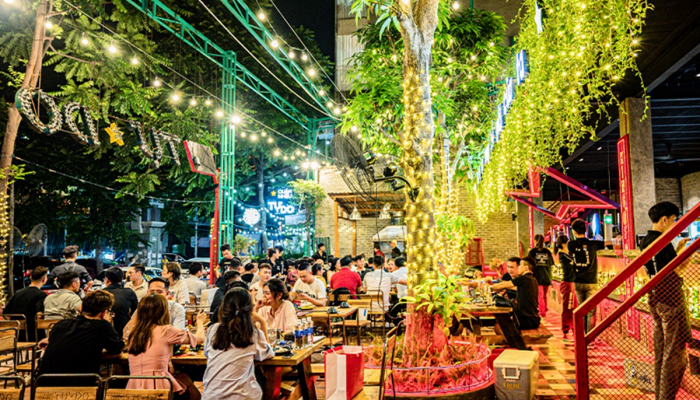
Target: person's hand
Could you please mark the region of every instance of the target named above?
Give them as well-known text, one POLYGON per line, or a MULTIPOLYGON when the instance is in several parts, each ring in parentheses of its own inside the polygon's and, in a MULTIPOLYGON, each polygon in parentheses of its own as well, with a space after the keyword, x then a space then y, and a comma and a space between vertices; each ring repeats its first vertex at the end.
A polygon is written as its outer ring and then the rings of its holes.
POLYGON ((46 349, 49 343, 48 338, 43 338, 38 344, 39 349, 46 349))
POLYGON ((204 324, 205 323, 207 318, 207 314, 202 311, 201 311, 197 314, 196 321, 198 323, 204 324))
POLYGON ((311 297, 304 293, 298 293, 297 296, 298 299, 307 301, 311 300, 311 297))

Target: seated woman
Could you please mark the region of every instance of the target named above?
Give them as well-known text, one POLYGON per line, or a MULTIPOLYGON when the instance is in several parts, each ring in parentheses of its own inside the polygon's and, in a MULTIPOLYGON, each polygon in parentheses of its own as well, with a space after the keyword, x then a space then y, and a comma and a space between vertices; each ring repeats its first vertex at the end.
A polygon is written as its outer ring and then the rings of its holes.
MULTIPOLYGON (((184 329, 177 329, 170 324, 168 300, 163 296, 156 293, 144 296, 138 305, 134 327, 128 335, 127 349, 129 354, 128 360, 131 375, 153 375, 168 376, 172 380, 174 393, 183 393, 186 389, 170 374, 168 366, 173 352, 173 344, 188 344, 193 347, 205 341, 205 334, 204 323, 207 315, 201 312, 196 318, 197 331, 195 335, 184 329)), ((161 380, 141 379, 135 379, 128 382, 127 389, 167 389, 168 385, 161 380)))
POLYGON ((286 287, 283 282, 277 279, 271 279, 263 286, 263 298, 256 303, 255 312, 266 321, 268 329, 279 329, 286 333, 293 332, 297 319, 294 305, 288 300, 289 296, 286 287))
POLYGON ((256 379, 254 369, 254 361, 261 361, 274 357, 274 352, 266 340, 266 334, 254 327, 251 315, 253 311, 253 304, 250 295, 246 289, 236 287, 227 292, 219 312, 219 323, 212 325, 207 334, 204 353, 207 359, 207 366, 204 374, 202 399, 245 399, 256 400, 262 398, 262 390, 256 379))

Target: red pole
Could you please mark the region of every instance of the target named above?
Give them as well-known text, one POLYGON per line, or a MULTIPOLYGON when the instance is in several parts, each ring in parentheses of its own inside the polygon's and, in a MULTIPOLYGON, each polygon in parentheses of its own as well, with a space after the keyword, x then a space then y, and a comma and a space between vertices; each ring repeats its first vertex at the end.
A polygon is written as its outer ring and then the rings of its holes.
POLYGON ((216 177, 214 177, 215 189, 215 204, 214 215, 212 223, 210 241, 210 284, 213 285, 216 281, 216 269, 218 265, 219 246, 218 248, 219 240, 219 215, 220 211, 219 196, 219 186, 216 177))
POLYGON ((589 399, 589 386, 588 363, 588 356, 584 322, 585 314, 574 314, 574 334, 575 356, 576 385, 577 387, 577 399, 581 400, 585 400, 589 399))

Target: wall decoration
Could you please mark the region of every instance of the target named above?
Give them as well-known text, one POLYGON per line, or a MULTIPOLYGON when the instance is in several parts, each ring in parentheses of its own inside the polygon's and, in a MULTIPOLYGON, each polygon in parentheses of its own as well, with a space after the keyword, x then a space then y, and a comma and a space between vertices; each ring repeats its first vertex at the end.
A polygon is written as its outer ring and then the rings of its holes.
POLYGON ((110 137, 110 143, 115 143, 120 146, 124 146, 123 138, 123 134, 119 128, 116 124, 117 123, 111 123, 111 125, 107 128, 105 130, 108 134, 110 137))
MULTIPOLYGON (((86 108, 79 104, 74 102, 70 102, 63 106, 63 115, 67 126, 72 137, 77 141, 82 144, 98 147, 100 144, 99 135, 94 122, 90 113, 86 108), (82 120, 82 129, 80 129, 74 115, 76 110, 82 120)), ((111 124, 113 128, 116 124, 111 124)), ((120 145, 123 145, 123 141, 120 145)))
POLYGON ((40 133, 50 135, 56 133, 62 127, 63 123, 62 115, 53 98, 42 91, 35 91, 33 92, 28 89, 22 88, 17 91, 15 98, 15 104, 18 110, 27 120, 30 124, 31 128, 40 133), (34 102, 38 99, 37 111, 43 106, 48 110, 49 122, 45 125, 40 119, 35 111, 34 102))

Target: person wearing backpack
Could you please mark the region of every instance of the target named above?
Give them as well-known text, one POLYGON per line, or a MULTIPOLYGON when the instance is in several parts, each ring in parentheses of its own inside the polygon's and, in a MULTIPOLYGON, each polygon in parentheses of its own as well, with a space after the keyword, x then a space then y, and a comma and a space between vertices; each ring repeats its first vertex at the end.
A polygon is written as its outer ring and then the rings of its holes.
MULTIPOLYGON (((575 291, 579 306, 583 303, 592 296, 598 291, 598 275, 597 252, 605 247, 604 241, 589 240, 586 236, 587 227, 586 222, 580 219, 576 219, 571 226, 575 239, 568 242, 568 246, 569 254, 573 260, 575 275, 575 291)), ((594 327, 595 308, 585 316, 584 322, 585 332, 589 332, 594 327)))

